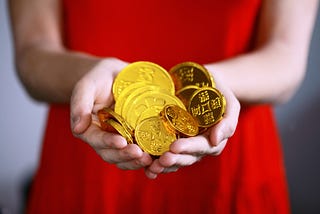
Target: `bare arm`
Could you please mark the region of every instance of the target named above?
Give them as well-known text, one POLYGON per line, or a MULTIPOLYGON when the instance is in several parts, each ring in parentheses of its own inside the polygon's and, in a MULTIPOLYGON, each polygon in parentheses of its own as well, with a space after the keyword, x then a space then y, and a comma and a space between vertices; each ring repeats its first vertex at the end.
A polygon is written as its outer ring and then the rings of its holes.
POLYGON ((233 58, 213 64, 207 65, 210 70, 217 71, 214 75, 218 75, 229 85, 236 95, 239 100, 251 103, 279 103, 287 101, 297 89, 305 74, 309 47, 318 5, 318 0, 307 0, 303 1, 295 0, 268 0, 263 2, 256 42, 256 49, 249 53, 233 58))
POLYGON ((82 53, 70 52, 64 48, 62 39, 61 12, 60 1, 54 0, 11 0, 9 3, 15 46, 16 66, 20 78, 30 95, 36 99, 48 102, 62 102, 66 103, 70 101, 72 91, 76 83, 80 78, 97 64, 102 59, 82 53))
POLYGON ((102 131, 99 127, 92 122, 96 110, 106 105, 111 105, 113 101, 111 90, 113 79, 116 73, 120 71, 127 63, 115 58, 100 58, 81 53, 71 52, 63 47, 61 27, 61 15, 59 0, 10 0, 10 6, 15 45, 17 70, 22 81, 32 97, 47 102, 54 102, 71 103, 71 121, 73 134, 89 144, 101 157, 106 162, 117 164, 118 167, 124 169, 138 169, 150 164, 152 160, 150 156, 142 151, 137 145, 128 145, 124 138, 119 135, 102 131))

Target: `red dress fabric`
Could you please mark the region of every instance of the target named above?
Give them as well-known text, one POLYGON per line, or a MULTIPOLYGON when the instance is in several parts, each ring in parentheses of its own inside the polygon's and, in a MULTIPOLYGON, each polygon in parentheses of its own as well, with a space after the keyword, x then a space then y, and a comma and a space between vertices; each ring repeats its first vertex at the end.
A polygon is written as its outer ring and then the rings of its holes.
MULTIPOLYGON (((28 207, 28 213, 60 213, 219 213, 289 213, 287 187, 281 149, 271 107, 263 105, 242 107, 237 130, 219 157, 206 157, 194 165, 180 169, 177 173, 164 174, 153 180, 146 178, 143 170, 131 171, 123 171, 112 165, 104 162, 89 145, 73 137, 70 128, 69 106, 51 104, 49 113, 39 168, 34 181, 28 207)), ((175 64, 185 61, 194 61, 203 64, 220 60, 246 52, 250 49, 261 2, 257 0, 186 0, 182 1, 170 0, 140 0, 136 1, 124 0, 66 0, 62 3, 64 10, 65 38, 66 46, 73 50, 81 51, 104 57, 113 56, 129 62, 144 60, 155 62, 168 69, 175 64)))

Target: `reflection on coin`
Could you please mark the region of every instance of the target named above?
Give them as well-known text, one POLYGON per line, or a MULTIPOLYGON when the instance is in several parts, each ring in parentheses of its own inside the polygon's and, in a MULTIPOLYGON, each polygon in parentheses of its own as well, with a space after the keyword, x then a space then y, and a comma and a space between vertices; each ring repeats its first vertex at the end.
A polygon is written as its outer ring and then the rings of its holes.
POLYGON ((215 124, 221 120, 225 111, 225 101, 223 95, 217 90, 218 89, 205 87, 205 88, 198 89, 193 95, 190 101, 190 104, 188 110, 194 118, 196 118, 200 127, 209 127, 215 124))
POLYGON ((114 130, 113 133, 118 133, 123 137, 124 137, 129 144, 133 144, 134 142, 133 138, 126 130, 122 125, 121 127, 121 124, 110 118, 111 119, 108 119, 104 122, 114 128, 115 132, 114 130))
POLYGON ((157 116, 163 108, 165 105, 174 104, 180 106, 180 107, 185 109, 185 108, 183 104, 176 96, 160 92, 161 91, 149 91, 131 100, 128 100, 129 105, 124 108, 123 110, 123 114, 122 114, 125 119, 131 126, 135 128, 138 122, 148 117, 157 116))
POLYGON ((113 94, 116 101, 119 96, 125 88, 135 82, 143 82, 159 86, 168 91, 168 93, 174 94, 174 84, 171 77, 165 69, 158 65, 154 63, 145 61, 139 61, 130 64, 123 69, 117 76, 114 81, 112 91, 113 89, 113 94))
POLYGON ((190 113, 176 105, 166 105, 161 113, 162 117, 169 128, 171 127, 175 132, 177 132, 183 136, 188 137, 196 136, 199 132, 198 125, 197 121, 192 116, 190 113))
POLYGON ((135 134, 134 133, 134 129, 125 121, 123 117, 115 112, 110 108, 106 107, 100 109, 97 114, 101 124, 102 128, 107 124, 103 122, 110 118, 114 119, 116 122, 120 123, 121 126, 131 135, 135 134))
POLYGON ((119 103, 121 104, 122 103, 122 107, 119 108, 119 110, 121 113, 121 115, 125 115, 129 106, 131 106, 133 101, 137 100, 139 97, 145 94, 150 92, 154 92, 156 91, 159 92, 160 90, 162 94, 165 91, 158 86, 152 85, 145 85, 145 86, 138 88, 132 91, 131 90, 131 94, 128 94, 125 98, 124 96, 125 101, 123 102, 119 103))
POLYGON ((159 116, 157 117, 151 117, 144 120, 136 126, 135 135, 136 141, 140 148, 144 151, 152 155, 159 156, 163 154, 164 152, 169 151, 169 148, 172 143, 176 140, 176 136, 174 132, 169 131, 164 125, 162 121, 159 116))
POLYGON ((102 110, 99 110, 97 116, 98 114, 98 117, 100 124, 101 129, 108 132, 117 133, 117 130, 112 126, 108 123, 106 121, 109 119, 111 119, 111 115, 108 113, 102 110))
POLYGON ((213 78, 206 68, 201 65, 198 64, 193 62, 186 62, 178 64, 171 68, 169 72, 174 82, 175 86, 175 88, 177 91, 187 86, 194 85, 192 86, 205 87, 213 87, 215 86, 213 78))
POLYGON ((115 103, 114 111, 118 114, 122 115, 121 114, 122 110, 124 104, 128 97, 129 96, 137 89, 138 89, 142 87, 148 86, 151 84, 147 84, 144 82, 135 82, 133 83, 127 87, 123 89, 121 93, 117 99, 117 101, 115 103))

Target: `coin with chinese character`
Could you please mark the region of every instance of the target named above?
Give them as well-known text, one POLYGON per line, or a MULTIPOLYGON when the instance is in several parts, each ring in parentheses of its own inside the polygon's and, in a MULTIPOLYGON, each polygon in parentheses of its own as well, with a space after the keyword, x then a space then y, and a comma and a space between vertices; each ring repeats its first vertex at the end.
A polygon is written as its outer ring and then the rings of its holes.
POLYGON ((200 127, 209 127, 215 124, 221 120, 224 114, 225 110, 225 100, 222 94, 215 88, 211 88, 205 87, 206 88, 201 88, 196 91, 193 95, 190 101, 190 104, 188 110, 191 114, 197 120, 200 127))
POLYGON ((214 81, 212 76, 207 69, 203 66, 194 62, 184 62, 179 64, 178 64, 173 67, 169 70, 169 72, 174 82, 176 91, 177 91, 187 86, 194 85, 192 86, 203 87, 213 87, 215 86, 214 81))
POLYGON ((172 143, 177 139, 175 133, 167 129, 164 125, 160 117, 158 116, 154 116, 156 117, 151 117, 144 120, 136 126, 135 135, 136 141, 140 148, 144 151, 150 154, 155 156, 159 156, 163 154, 164 152, 169 151, 169 148, 172 143))
POLYGON ((112 91, 113 91, 114 99, 117 100, 117 99, 124 89, 130 85, 135 82, 144 82, 147 84, 151 84, 159 86, 168 91, 168 93, 174 94, 175 89, 174 88, 174 84, 172 78, 164 68, 154 63, 145 61, 139 61, 131 63, 122 70, 119 73, 116 77, 114 81, 112 91))
POLYGON ((198 124, 196 120, 190 113, 178 106, 174 105, 168 105, 164 107, 163 111, 161 111, 161 117, 163 118, 164 122, 168 127, 172 129, 180 135, 184 136, 185 137, 190 137, 195 136, 199 133, 198 124))

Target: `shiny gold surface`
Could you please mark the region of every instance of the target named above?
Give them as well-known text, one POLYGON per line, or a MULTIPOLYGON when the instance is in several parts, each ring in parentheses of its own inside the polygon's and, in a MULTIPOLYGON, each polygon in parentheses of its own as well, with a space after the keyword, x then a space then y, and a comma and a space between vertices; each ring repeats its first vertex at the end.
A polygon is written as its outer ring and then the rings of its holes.
POLYGON ((122 116, 118 114, 110 108, 106 107, 103 107, 105 108, 99 110, 98 113, 98 117, 101 122, 102 122, 101 124, 102 126, 103 122, 110 118, 114 119, 116 122, 120 123, 121 126, 131 135, 135 134, 134 133, 134 130, 132 126, 129 126, 131 125, 127 123, 122 116))
POLYGON ((200 127, 209 127, 215 124, 221 120, 225 111, 225 101, 223 95, 217 90, 218 89, 205 87, 205 88, 198 89, 193 95, 190 101, 190 104, 188 110, 194 118, 196 118, 200 127))
POLYGON ((222 119, 225 109, 226 101, 221 93, 215 88, 215 84, 211 75, 203 66, 193 62, 187 62, 181 63, 175 66, 170 70, 170 74, 160 66, 154 63, 145 61, 139 61, 130 64, 121 71, 116 77, 112 88, 115 101, 114 110, 106 107, 98 111, 98 116, 102 130, 121 134, 129 143, 137 143, 142 150, 153 156, 159 156, 168 151, 170 146, 177 138, 195 136, 204 132, 210 127, 222 119))
POLYGON ((165 69, 158 65, 154 63, 145 61, 139 61, 130 64, 123 69, 117 76, 114 81, 113 88, 113 94, 116 101, 117 99, 124 89, 135 82, 144 82, 147 84, 151 84, 159 86, 168 91, 168 93, 174 94, 174 85, 171 77, 165 69))
POLYGON ((156 116, 158 115, 165 105, 174 104, 180 106, 180 107, 185 109, 184 105, 183 104, 176 96, 164 93, 160 91, 148 91, 148 92, 141 94, 139 95, 141 96, 136 97, 132 100, 128 100, 129 104, 123 110, 123 116, 128 123, 133 127, 136 127, 137 123, 149 117, 156 116))
MULTIPOLYGON (((120 103, 118 104, 122 105, 118 107, 119 114, 123 115, 124 118, 126 114, 130 105, 131 107, 133 102, 139 98, 142 95, 146 93, 155 91, 159 91, 162 89, 158 86, 154 85, 145 85, 130 91, 130 94, 127 94, 123 99, 123 101, 121 97, 123 96, 120 96, 120 103)), ((162 90, 163 92, 163 89, 162 90)))
POLYGON ((203 66, 194 62, 184 62, 179 64, 178 64, 173 67, 169 70, 169 72, 174 82, 176 91, 177 91, 185 87, 190 85, 200 87, 214 87, 215 85, 213 78, 207 69, 203 66))
POLYGON ((144 151, 152 155, 159 156, 163 154, 164 152, 169 151, 169 148, 172 143, 177 139, 175 133, 167 129, 164 125, 160 117, 151 117, 140 122, 137 126, 135 131, 135 135, 136 141, 140 148, 144 151))
POLYGON ((129 144, 133 144, 134 142, 133 138, 126 130, 122 125, 121 127, 121 124, 110 118, 111 119, 108 119, 104 122, 114 128, 115 131, 116 129, 116 133, 117 133, 124 137, 128 143, 129 144))
POLYGON ((195 136, 197 135, 199 131, 198 124, 196 120, 190 113, 178 106, 174 105, 167 105, 165 107, 161 113, 161 115, 168 127, 174 130, 180 135, 184 136, 185 137, 190 137, 195 136))
POLYGON ((142 87, 149 86, 151 85, 144 82, 135 82, 125 88, 123 90, 119 96, 118 97, 116 102, 115 103, 114 110, 117 114, 121 115, 122 109, 124 104, 128 97, 129 96, 136 90, 142 87))

